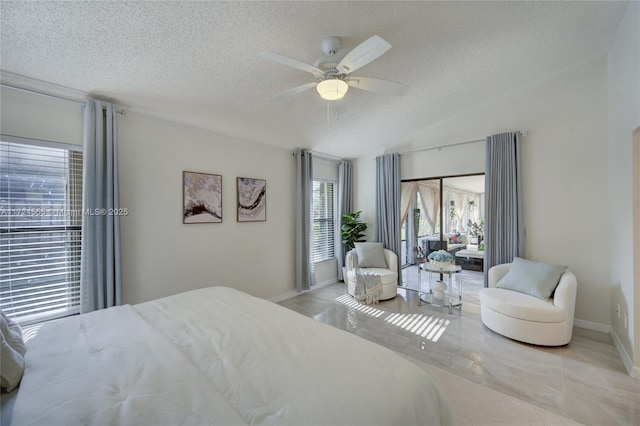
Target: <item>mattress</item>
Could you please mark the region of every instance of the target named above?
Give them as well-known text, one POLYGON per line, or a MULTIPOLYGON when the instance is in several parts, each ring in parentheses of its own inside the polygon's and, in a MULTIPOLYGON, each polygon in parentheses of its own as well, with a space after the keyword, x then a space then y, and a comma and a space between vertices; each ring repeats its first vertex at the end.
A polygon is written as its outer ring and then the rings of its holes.
POLYGON ((46 424, 191 425, 285 425, 324 424, 375 425, 448 424, 452 421, 448 406, 439 389, 423 370, 386 348, 296 313, 273 303, 224 287, 210 287, 136 305, 125 305, 44 324, 27 344, 25 373, 16 398, 12 425, 46 424))

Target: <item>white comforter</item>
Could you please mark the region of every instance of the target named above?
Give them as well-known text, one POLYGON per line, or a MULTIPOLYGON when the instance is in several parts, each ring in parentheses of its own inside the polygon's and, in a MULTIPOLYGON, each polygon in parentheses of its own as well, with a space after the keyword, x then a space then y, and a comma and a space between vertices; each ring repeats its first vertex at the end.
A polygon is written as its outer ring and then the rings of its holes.
POLYGON ((129 425, 224 425, 249 424, 398 425, 451 423, 449 411, 439 392, 424 371, 387 349, 274 304, 225 287, 211 287, 132 306, 126 305, 45 324, 27 345, 25 373, 13 412, 13 425, 45 424, 51 425, 100 424, 129 425))

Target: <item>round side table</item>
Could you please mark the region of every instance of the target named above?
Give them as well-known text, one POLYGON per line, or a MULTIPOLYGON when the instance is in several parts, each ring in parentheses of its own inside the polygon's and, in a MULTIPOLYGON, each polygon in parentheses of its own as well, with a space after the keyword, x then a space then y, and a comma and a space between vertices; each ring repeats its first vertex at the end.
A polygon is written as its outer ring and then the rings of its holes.
POLYGON ((453 307, 462 307, 462 276, 460 273, 462 270, 461 266, 452 264, 448 266, 435 265, 427 262, 419 265, 418 271, 419 275, 418 279, 419 283, 419 305, 423 302, 428 303, 434 306, 448 306, 451 315, 453 307), (437 297, 439 290, 434 288, 436 280, 433 279, 433 274, 440 274, 441 281, 446 285, 446 289, 442 298, 434 297, 434 291, 437 297), (428 285, 429 283, 428 291, 423 291, 421 270, 429 273, 428 285), (453 291, 455 286, 457 293, 453 291))

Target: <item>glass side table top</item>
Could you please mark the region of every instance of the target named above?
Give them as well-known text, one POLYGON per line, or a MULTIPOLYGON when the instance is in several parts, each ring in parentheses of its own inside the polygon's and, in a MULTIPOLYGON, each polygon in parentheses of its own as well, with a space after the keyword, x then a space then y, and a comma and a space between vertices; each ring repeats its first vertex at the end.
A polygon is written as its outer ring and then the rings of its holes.
POLYGON ((420 269, 430 272, 443 273, 449 273, 447 274, 462 272, 462 267, 458 265, 452 264, 448 265, 436 264, 426 262, 419 265, 420 269))

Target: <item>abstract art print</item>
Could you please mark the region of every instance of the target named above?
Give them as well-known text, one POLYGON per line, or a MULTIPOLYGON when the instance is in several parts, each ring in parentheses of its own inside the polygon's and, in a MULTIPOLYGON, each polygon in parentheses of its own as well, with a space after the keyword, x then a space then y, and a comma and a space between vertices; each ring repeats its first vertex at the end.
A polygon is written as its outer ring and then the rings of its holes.
POLYGON ((237 221, 240 222, 266 221, 266 180, 240 177, 237 177, 237 198, 238 202, 237 221))
POLYGON ((194 223, 218 223, 222 222, 222 176, 220 175, 183 171, 183 223, 187 224, 194 223))

